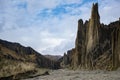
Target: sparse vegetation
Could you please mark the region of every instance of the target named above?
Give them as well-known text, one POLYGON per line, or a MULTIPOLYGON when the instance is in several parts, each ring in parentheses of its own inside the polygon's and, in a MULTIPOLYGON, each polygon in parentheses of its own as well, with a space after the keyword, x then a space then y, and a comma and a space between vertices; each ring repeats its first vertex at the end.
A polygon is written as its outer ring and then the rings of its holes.
POLYGON ((5 79, 9 78, 16 79, 20 79, 31 78, 37 76, 44 75, 48 75, 45 73, 49 71, 47 70, 49 69, 39 68, 33 63, 25 62, 16 61, 8 60, 3 59, 5 60, 0 61, 0 79, 5 79))
POLYGON ((58 65, 56 65, 56 62, 45 57, 31 48, 29 47, 25 47, 17 43, 13 43, 2 40, 0 40, 0 80, 3 79, 1 80, 13 79, 11 80, 16 79, 21 79, 37 76, 43 75, 47 75, 49 74, 48 69, 59 68, 58 67, 58 65), (46 67, 47 69, 45 69, 46 67))
POLYGON ((35 68, 35 64, 31 63, 23 62, 16 61, 8 60, 3 59, 0 63, 0 77, 7 77, 13 75, 15 75, 19 73, 23 73, 28 71, 36 69, 35 68))

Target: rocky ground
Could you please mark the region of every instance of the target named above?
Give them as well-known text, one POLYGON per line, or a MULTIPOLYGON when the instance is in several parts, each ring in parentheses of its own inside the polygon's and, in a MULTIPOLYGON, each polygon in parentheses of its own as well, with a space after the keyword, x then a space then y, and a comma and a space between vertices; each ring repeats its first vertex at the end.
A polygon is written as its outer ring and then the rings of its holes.
POLYGON ((116 71, 103 71, 99 70, 89 71, 82 71, 78 70, 76 71, 64 69, 59 69, 61 70, 54 70, 49 72, 49 75, 39 76, 34 78, 26 79, 27 80, 120 80, 120 69, 116 71))

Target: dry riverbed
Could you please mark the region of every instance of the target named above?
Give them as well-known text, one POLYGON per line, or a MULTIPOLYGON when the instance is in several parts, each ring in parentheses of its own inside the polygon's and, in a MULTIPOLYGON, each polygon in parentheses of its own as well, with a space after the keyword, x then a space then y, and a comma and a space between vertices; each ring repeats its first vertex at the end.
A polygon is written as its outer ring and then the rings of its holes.
POLYGON ((75 70, 77 71, 64 69, 60 69, 58 70, 49 71, 49 75, 39 76, 34 78, 24 79, 27 80, 120 80, 120 69, 116 71, 103 71, 99 70, 89 71, 85 71, 75 70))

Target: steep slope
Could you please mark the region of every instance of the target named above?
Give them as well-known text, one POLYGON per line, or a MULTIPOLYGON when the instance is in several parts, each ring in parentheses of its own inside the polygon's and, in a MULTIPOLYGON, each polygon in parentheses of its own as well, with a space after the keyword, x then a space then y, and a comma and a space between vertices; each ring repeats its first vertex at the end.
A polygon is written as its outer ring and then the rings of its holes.
POLYGON ((56 64, 58 63, 45 57, 31 48, 32 47, 25 47, 21 45, 18 43, 14 43, 6 41, 0 39, 0 73, 1 71, 0 77, 4 76, 14 75, 12 74, 23 73, 21 72, 32 70, 36 68, 36 67, 41 68, 46 68, 57 69, 59 66, 56 64), (8 74, 6 75, 6 74, 7 73, 10 73, 8 74), (4 72, 6 72, 6 73, 5 74, 4 72), (3 71, 3 74, 2 73, 3 71))
POLYGON ((54 62, 55 61, 50 60, 39 53, 34 50, 30 47, 25 47, 21 45, 18 43, 13 43, 1 40, 0 39, 0 43, 1 49, 0 48, 1 51, 7 59, 18 60, 19 61, 32 62, 38 64, 39 67, 50 68, 55 68, 54 64, 53 66, 54 62))

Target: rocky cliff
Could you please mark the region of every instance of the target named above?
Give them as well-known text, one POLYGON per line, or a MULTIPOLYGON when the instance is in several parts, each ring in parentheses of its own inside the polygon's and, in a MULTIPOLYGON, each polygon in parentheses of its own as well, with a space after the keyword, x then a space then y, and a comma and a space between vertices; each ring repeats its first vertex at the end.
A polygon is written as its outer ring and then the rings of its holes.
POLYGON ((90 70, 97 69, 114 70, 118 68, 120 63, 120 20, 113 22, 107 25, 103 24, 100 23, 100 18, 98 10, 98 3, 94 3, 92 7, 91 16, 89 20, 90 21, 85 21, 85 24, 81 18, 78 22, 78 29, 75 44, 75 50, 72 54, 72 56, 70 56, 72 59, 70 63, 72 68, 88 69, 90 70))

